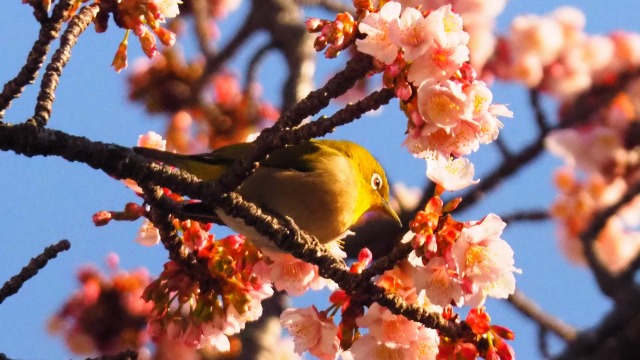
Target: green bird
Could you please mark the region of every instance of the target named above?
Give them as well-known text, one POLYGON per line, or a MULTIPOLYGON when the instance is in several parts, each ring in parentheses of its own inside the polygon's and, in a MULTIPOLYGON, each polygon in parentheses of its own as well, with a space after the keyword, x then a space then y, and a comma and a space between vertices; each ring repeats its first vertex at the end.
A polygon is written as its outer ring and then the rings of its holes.
MULTIPOLYGON (((310 140, 276 150, 261 162, 254 174, 247 178, 238 191, 245 199, 270 212, 289 217, 303 230, 314 236, 323 244, 339 239, 368 211, 379 211, 393 218, 400 224, 400 219, 389 204, 389 186, 383 168, 366 149, 352 142, 331 140, 310 140)), ((194 155, 184 155, 148 148, 133 148, 139 154, 186 171, 206 181, 217 181, 228 167, 251 150, 251 143, 241 143, 223 147, 210 153, 194 155)), ((229 216, 220 211, 215 211, 220 219, 233 230, 244 235, 259 246, 275 247, 253 229, 246 226, 242 220, 229 216)), ((213 218, 211 211, 195 206, 197 218, 213 218)))

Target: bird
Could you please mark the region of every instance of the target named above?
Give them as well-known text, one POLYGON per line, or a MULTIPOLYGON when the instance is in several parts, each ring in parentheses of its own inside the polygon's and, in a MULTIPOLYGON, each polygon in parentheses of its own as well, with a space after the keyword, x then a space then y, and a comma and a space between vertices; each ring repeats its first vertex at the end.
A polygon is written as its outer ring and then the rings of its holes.
MULTIPOLYGON (((341 239, 364 214, 370 211, 380 212, 392 218, 401 226, 400 219, 389 203, 389 184, 382 166, 364 147, 350 141, 321 139, 305 141, 277 149, 261 162, 255 172, 245 180, 237 191, 241 196, 269 213, 289 217, 300 228, 324 244, 341 239)), ((252 143, 239 143, 222 147, 210 153, 187 155, 143 147, 134 147, 134 151, 143 156, 186 171, 205 181, 217 181, 229 167, 252 149, 252 143)), ((274 244, 242 221, 218 210, 213 210, 223 223, 235 231, 244 235, 256 245, 276 250, 274 244)), ((195 203, 191 208, 185 207, 185 211, 201 219, 216 219, 211 208, 199 206, 195 203)))

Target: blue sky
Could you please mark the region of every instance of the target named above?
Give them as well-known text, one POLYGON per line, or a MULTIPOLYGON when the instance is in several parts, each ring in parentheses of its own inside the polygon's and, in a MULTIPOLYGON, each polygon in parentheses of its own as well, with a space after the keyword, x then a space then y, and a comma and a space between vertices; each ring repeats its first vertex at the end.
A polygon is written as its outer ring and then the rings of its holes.
MULTIPOLYGON (((0 338, 0 351, 12 358, 37 359, 70 358, 60 339, 47 335, 44 329, 46 320, 76 288, 75 273, 79 266, 89 262, 102 265, 108 252, 118 252, 124 269, 145 266, 156 275, 167 258, 162 247, 146 248, 132 242, 140 223, 114 223, 100 229, 93 226, 90 215, 100 210, 120 210, 127 201, 138 201, 131 191, 104 174, 80 164, 71 164, 58 158, 27 158, 0 151, 0 163, 4 167, 0 179, 0 203, 3 207, 0 231, 2 235, 0 281, 6 281, 45 247, 64 238, 71 240, 72 249, 51 262, 38 276, 26 283, 19 293, 0 304, 0 323, 5 330, 0 338)), ((151 130, 162 132, 165 117, 146 115, 140 107, 127 101, 126 71, 117 75, 109 65, 123 33, 112 26, 106 34, 97 34, 91 29, 78 41, 69 64, 64 70, 49 126, 90 139, 130 146, 135 144, 139 135, 151 130)), ((611 306, 610 302, 599 294, 588 271, 569 264, 558 251, 554 237, 555 227, 550 223, 510 225, 503 236, 515 250, 516 265, 524 271, 517 278, 518 287, 548 311, 580 329, 594 324, 611 306)), ((338 129, 331 137, 350 139, 368 147, 385 167, 391 179, 418 187, 425 181, 423 161, 412 159, 401 146, 405 122, 393 102, 384 112, 338 129)), ((515 209, 544 207, 555 197, 549 174, 560 162, 547 154, 524 169, 495 193, 489 194, 477 208, 459 215, 462 219, 478 219, 490 212, 503 214, 515 209)), ((575 5, 586 13, 588 33, 605 33, 620 29, 638 32, 636 1, 590 2, 524 1, 512 0, 498 20, 498 28, 504 30, 515 15, 525 13, 546 13, 561 5, 575 5)), ((17 73, 39 31, 28 7, 15 0, 4 3, 0 18, 0 82, 4 83, 17 73)), ((527 91, 519 86, 499 84, 494 88, 494 101, 508 104, 515 114, 514 119, 506 120, 503 134, 508 144, 516 148, 533 137, 532 114, 527 105, 527 91)), ((488 310, 495 322, 515 329, 517 337, 513 344, 519 359, 538 359, 536 328, 505 303, 489 300, 488 310)), ((277 104, 283 71, 276 65, 282 60, 273 54, 258 74, 265 84, 265 96, 277 104)), ((31 85, 9 110, 4 121, 20 122, 32 115, 37 88, 31 85)), ((479 177, 491 167, 494 157, 489 148, 474 156, 479 177)), ((325 293, 293 300, 295 305, 304 306, 313 302, 325 304, 325 293)), ((331 70, 339 68, 339 60, 322 67, 315 78, 318 84, 328 77, 331 70)), ((236 27, 240 12, 222 24, 222 38, 236 27)), ((545 101, 547 113, 553 119, 555 109, 553 101, 545 101)), ((140 56, 136 41, 132 41, 130 57, 140 56)), ((260 45, 264 38, 258 37, 248 42, 254 48, 260 45)), ((187 38, 182 46, 188 51, 196 45, 187 38)), ((250 51, 242 51, 236 64, 245 61, 250 51)), ((560 349, 560 343, 553 342, 552 350, 560 349)))

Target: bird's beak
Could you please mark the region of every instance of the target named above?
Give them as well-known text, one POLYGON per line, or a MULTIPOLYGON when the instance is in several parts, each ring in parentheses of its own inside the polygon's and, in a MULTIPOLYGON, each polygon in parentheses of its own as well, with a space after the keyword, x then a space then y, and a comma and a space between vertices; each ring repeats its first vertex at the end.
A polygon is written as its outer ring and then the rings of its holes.
POLYGON ((386 199, 382 198, 382 206, 383 212, 391 217, 396 220, 399 226, 402 227, 402 223, 399 217, 396 213, 391 207, 389 203, 386 199))

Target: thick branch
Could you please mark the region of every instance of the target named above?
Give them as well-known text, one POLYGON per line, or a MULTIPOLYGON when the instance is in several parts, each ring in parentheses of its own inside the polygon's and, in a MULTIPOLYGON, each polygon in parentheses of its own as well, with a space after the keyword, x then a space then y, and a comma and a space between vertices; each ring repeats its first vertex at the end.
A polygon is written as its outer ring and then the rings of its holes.
POLYGON ((142 184, 148 183, 170 188, 175 191, 201 200, 205 203, 219 208, 231 216, 243 219, 247 225, 255 228, 258 233, 270 237, 276 245, 300 259, 319 266, 320 275, 333 280, 348 293, 361 295, 371 303, 375 301, 388 308, 393 312, 438 330, 447 336, 457 338, 463 331, 460 325, 443 319, 440 314, 427 312, 421 307, 407 304, 396 294, 387 294, 384 289, 370 282, 362 281, 359 275, 350 273, 343 262, 336 259, 316 239, 301 231, 290 221, 284 221, 267 215, 252 204, 246 202, 236 193, 219 193, 212 184, 204 182, 185 172, 152 163, 137 155, 130 149, 98 142, 92 142, 85 138, 72 136, 59 131, 46 129, 28 124, 18 125, 0 124, 0 149, 13 151, 27 156, 46 155, 58 155, 70 161, 80 161, 117 178, 131 178, 142 184))

